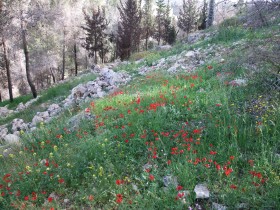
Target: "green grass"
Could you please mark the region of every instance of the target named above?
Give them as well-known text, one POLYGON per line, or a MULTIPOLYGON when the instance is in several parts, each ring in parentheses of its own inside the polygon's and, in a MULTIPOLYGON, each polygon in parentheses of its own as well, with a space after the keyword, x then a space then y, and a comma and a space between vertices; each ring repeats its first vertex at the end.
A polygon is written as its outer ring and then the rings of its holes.
POLYGON ((173 77, 160 72, 143 77, 139 77, 127 87, 123 87, 122 91, 102 99, 97 100, 92 104, 85 104, 97 118, 93 121, 83 122, 78 130, 69 132, 66 122, 68 117, 62 116, 53 123, 42 128, 34 134, 25 136, 24 147, 17 148, 15 154, 0 161, 2 175, 12 174, 0 181, 3 186, 1 190, 5 194, 0 203, 1 209, 9 209, 12 202, 16 206, 26 205, 30 209, 33 202, 37 207, 55 208, 60 209, 65 207, 62 200, 69 199, 73 208, 110 209, 166 209, 166 207, 174 209, 184 209, 195 204, 194 186, 199 183, 207 183, 211 193, 210 201, 215 201, 232 208, 241 203, 246 203, 249 209, 275 208, 280 204, 277 199, 280 187, 279 172, 280 162, 272 155, 279 144, 279 117, 280 110, 276 109, 272 124, 263 122, 260 127, 250 115, 244 111, 239 101, 249 97, 251 93, 240 87, 233 87, 226 85, 217 78, 216 73, 222 70, 223 66, 213 63, 213 70, 203 66, 197 73, 189 76, 182 74, 173 77), (174 185, 164 189, 163 178, 166 174, 176 177, 182 189, 190 191, 190 195, 186 196, 184 204, 174 185), (57 193, 58 199, 43 204, 51 192, 57 193), (7 184, 13 193, 20 189, 20 195, 8 195, 7 184), (147 163, 151 164, 151 168, 143 171, 143 166, 147 163))
MULTIPOLYGON (((5 118, 1 118, 0 121, 0 125, 8 123, 13 119, 15 118, 19 118, 24 120, 29 123, 37 112, 43 111, 46 109, 45 106, 40 106, 45 103, 49 105, 51 105, 51 103, 58 103, 65 99, 70 93, 71 89, 78 85, 79 84, 94 80, 96 77, 96 75, 87 75, 79 78, 75 78, 71 80, 61 84, 59 84, 55 86, 43 91, 39 93, 40 97, 27 109, 21 112, 13 114, 5 118)), ((9 105, 8 108, 15 108, 16 108, 19 103, 22 102, 24 103, 31 99, 30 95, 26 96, 21 96, 15 99, 13 103, 11 103, 11 107, 9 105)), ((8 102, 7 101, 3 102, 2 101, 3 105, 8 102)))
MULTIPOLYGON (((275 92, 268 92, 257 75, 253 75, 245 88, 228 84, 232 79, 246 76, 248 72, 242 65, 246 60, 240 59, 247 51, 236 49, 221 63, 210 62, 196 70, 192 75, 181 73, 170 75, 163 71, 157 71, 145 76, 138 76, 128 85, 120 88, 117 92, 106 97, 81 106, 80 111, 88 107, 96 119, 82 121, 78 129, 71 131, 68 122, 77 110, 67 110, 50 124, 41 126, 35 133, 23 134, 23 146, 13 148, 15 153, 6 158, 0 156, 0 209, 24 208, 29 209, 66 209, 187 209, 196 205, 194 190, 195 184, 206 183, 211 193, 210 197, 203 205, 205 209, 211 209, 211 202, 215 202, 226 206, 230 209, 236 209, 239 204, 246 204, 245 209, 277 209, 280 204, 278 197, 280 193, 280 158, 275 154, 280 154, 280 121, 279 97, 275 96, 273 100, 267 101, 267 96, 273 96, 275 92), (163 178, 168 175, 178 178, 178 186, 164 186, 163 178), (56 199, 47 199, 51 193, 56 194, 56 199), (67 204, 63 203, 65 198, 71 201, 67 204)), ((248 38, 248 31, 237 30, 218 32, 217 37, 209 41, 202 41, 194 46, 175 46, 172 50, 164 52, 148 52, 143 62, 152 63, 160 58, 179 53, 197 46, 206 46, 211 42, 229 46, 235 41, 248 38)), ((131 63, 117 68, 135 73, 140 64, 131 63)), ((64 91, 50 90, 39 104, 48 100, 54 95, 58 96, 64 91)), ((251 39, 264 38, 260 29, 251 39)))

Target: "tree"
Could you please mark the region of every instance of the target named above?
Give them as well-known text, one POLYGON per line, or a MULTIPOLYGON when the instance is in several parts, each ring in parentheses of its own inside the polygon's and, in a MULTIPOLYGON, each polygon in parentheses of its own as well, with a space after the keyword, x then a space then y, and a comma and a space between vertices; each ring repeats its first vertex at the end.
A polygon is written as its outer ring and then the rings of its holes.
MULTIPOLYGON (((6 75, 8 86, 10 102, 13 102, 13 98, 12 83, 10 67, 10 62, 8 56, 8 52, 6 44, 5 35, 6 37, 5 31, 7 30, 6 26, 8 25, 10 17, 9 17, 10 15, 8 11, 5 7, 5 4, 7 4, 10 2, 4 2, 1 0, 0 1, 0 28, 1 44, 3 48, 3 52, 4 66, 6 70, 6 75)), ((1 99, 2 101, 2 96, 1 99)))
POLYGON ((207 21, 207 13, 208 5, 207 0, 204 0, 202 8, 200 12, 200 16, 198 22, 199 23, 198 28, 199 30, 203 30, 206 29, 207 21))
POLYGON ((163 39, 165 43, 172 44, 176 41, 176 37, 177 33, 176 32, 175 27, 172 23, 170 15, 170 9, 169 0, 168 1, 165 11, 164 16, 164 21, 163 19, 164 24, 164 28, 163 39))
POLYGON ((214 17, 215 1, 216 0, 210 0, 209 5, 209 10, 207 20, 207 28, 213 25, 214 17))
POLYGON ((165 13, 165 9, 166 5, 165 6, 164 0, 159 0, 156 2, 157 8, 156 22, 155 33, 155 37, 158 43, 158 45, 160 44, 161 40, 164 36, 165 13))
POLYGON ((107 30, 108 22, 105 17, 105 10, 103 7, 102 12, 99 6, 97 10, 93 9, 91 15, 88 15, 84 10, 84 15, 86 23, 86 26, 82 26, 82 28, 86 33, 85 43, 82 46, 89 52, 89 56, 94 58, 94 62, 97 63, 98 52, 104 52, 104 40, 106 35, 105 32, 106 28, 107 30))
POLYGON ((137 2, 137 0, 127 0, 125 4, 123 4, 121 0, 120 2, 120 6, 119 4, 118 9, 120 13, 120 21, 118 25, 117 52, 118 56, 120 56, 121 60, 123 60, 129 58, 132 52, 136 52, 139 48, 141 35, 141 20, 142 16, 141 11, 141 7, 140 3, 137 2))
POLYGON ((178 27, 188 34, 187 35, 195 29, 196 29, 197 19, 197 10, 195 0, 183 0, 183 6, 181 10, 180 8, 180 11, 178 19, 178 27))
POLYGON ((153 34, 153 24, 152 7, 152 0, 145 0, 145 3, 143 13, 143 37, 145 40, 145 48, 147 51, 148 47, 148 40, 153 34))

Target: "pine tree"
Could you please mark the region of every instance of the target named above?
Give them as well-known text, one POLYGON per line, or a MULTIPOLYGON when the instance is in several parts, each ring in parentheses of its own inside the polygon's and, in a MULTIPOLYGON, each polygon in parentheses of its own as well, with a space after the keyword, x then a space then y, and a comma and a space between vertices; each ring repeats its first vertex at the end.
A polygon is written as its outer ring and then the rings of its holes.
POLYGON ((195 29, 196 29, 197 19, 197 11, 196 4, 195 0, 183 0, 183 6, 181 10, 180 8, 180 11, 178 19, 178 27, 188 34, 187 35, 195 29))
POLYGON ((119 4, 118 9, 120 13, 120 21, 118 25, 117 51, 118 56, 120 56, 121 60, 123 60, 129 58, 132 52, 136 52, 139 48, 140 44, 141 32, 141 20, 142 16, 141 11, 141 7, 140 3, 137 2, 137 0, 127 0, 125 4, 123 4, 120 0, 120 6, 119 4))
POLYGON ((152 7, 152 0, 145 0, 145 3, 143 11, 143 37, 145 40, 145 48, 147 51, 148 47, 148 40, 153 34, 153 24, 152 7))
POLYGON ((82 26, 82 29, 84 29, 86 33, 85 43, 82 45, 89 53, 89 57, 94 57, 94 62, 97 63, 97 59, 99 51, 100 52, 104 52, 100 54, 103 56, 105 51, 104 46, 104 40, 106 36, 105 31, 107 29, 108 23, 105 16, 105 10, 103 7, 102 11, 98 6, 98 10, 92 10, 91 16, 84 11, 84 15, 86 23, 86 26, 82 26))
POLYGON ((156 22, 155 33, 154 35, 159 45, 164 36, 164 29, 165 21, 165 17, 166 9, 165 11, 166 6, 164 2, 164 0, 159 0, 155 3, 157 4, 157 9, 156 22))
POLYGON ((199 21, 198 19, 199 24, 198 28, 199 30, 203 30, 206 29, 207 21, 207 13, 208 5, 207 0, 204 0, 202 8, 200 14, 199 21))
POLYGON ((163 39, 165 43, 172 44, 176 41, 176 32, 175 28, 172 24, 171 18, 170 15, 170 10, 169 0, 168 3, 167 3, 164 15, 164 28, 163 39))

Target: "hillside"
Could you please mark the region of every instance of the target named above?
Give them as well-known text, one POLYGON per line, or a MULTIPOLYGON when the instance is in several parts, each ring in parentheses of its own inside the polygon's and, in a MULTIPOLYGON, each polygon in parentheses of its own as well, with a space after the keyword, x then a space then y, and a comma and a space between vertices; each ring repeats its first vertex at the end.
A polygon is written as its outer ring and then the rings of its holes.
MULTIPOLYGON (((255 29, 245 28, 229 21, 204 32, 193 34, 189 37, 190 43, 180 42, 173 46, 163 46, 158 49, 134 54, 129 62, 114 63, 102 66, 95 66, 92 72, 79 78, 75 82, 69 81, 42 92, 41 97, 23 110, 18 110, 1 119, 1 135, 20 135, 17 139, 2 141, 0 148, 0 209, 245 209, 277 209, 280 204, 280 142, 279 75, 277 59, 273 60, 279 51, 279 21, 275 20, 275 24, 255 29), (10 123, 15 118, 23 119, 25 126, 19 128, 10 123), (55 103, 60 109, 53 112, 48 108, 55 103), (34 121, 34 115, 41 117, 41 121, 34 121), (43 113, 53 117, 45 118, 43 113)), ((30 98, 26 96, 17 101, 26 103, 30 98)), ((14 111, 18 106, 7 108, 14 111)))

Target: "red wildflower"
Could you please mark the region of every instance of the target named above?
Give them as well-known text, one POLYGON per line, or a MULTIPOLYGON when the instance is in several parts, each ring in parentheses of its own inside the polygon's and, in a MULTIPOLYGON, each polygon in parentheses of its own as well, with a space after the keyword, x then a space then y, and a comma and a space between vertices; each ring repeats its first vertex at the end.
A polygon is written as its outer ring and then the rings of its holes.
POLYGON ((89 195, 88 200, 90 201, 94 200, 94 196, 93 195, 89 195))
POLYGON ((184 188, 182 186, 178 185, 176 189, 178 191, 182 190, 184 188))
POLYGON ((218 170, 222 169, 221 168, 221 167, 218 163, 216 166, 217 171, 218 170))
POLYGON ((216 155, 218 153, 215 151, 210 151, 210 155, 216 155))
POLYGON ((229 186, 231 187, 229 188, 233 189, 237 189, 237 186, 233 184, 229 186))
POLYGON ((184 192, 181 192, 180 194, 180 192, 177 194, 178 198, 183 198, 184 196, 184 192))
POLYGON ((137 100, 136 101, 137 104, 139 105, 141 101, 140 97, 138 96, 137 100))
POLYGON ((87 113, 91 112, 90 111, 90 108, 86 108, 85 111, 87 113))
POLYGON ((233 173, 233 169, 230 168, 225 170, 225 175, 228 176, 229 176, 232 171, 233 173))
POLYGON ((116 202, 118 203, 122 203, 123 197, 121 194, 117 194, 116 197, 116 202))
POLYGON ((234 160, 235 156, 230 156, 230 159, 233 160, 234 160))
POLYGON ((48 201, 50 204, 53 200, 53 197, 48 197, 48 201))
POLYGON ((57 181, 61 184, 64 183, 64 179, 62 178, 57 181))
POLYGON ((122 180, 116 180, 116 184, 119 185, 123 184, 125 182, 122 180))
POLYGON ((151 173, 149 176, 149 179, 152 181, 154 181, 155 178, 154 177, 151 173))
POLYGON ((90 105, 93 109, 95 107, 95 103, 92 101, 90 104, 90 105))
POLYGON ((25 201, 28 201, 29 199, 28 195, 27 197, 26 195, 24 198, 25 201))
POLYGON ((210 65, 206 67, 209 69, 207 70, 210 70, 214 67, 210 65))

